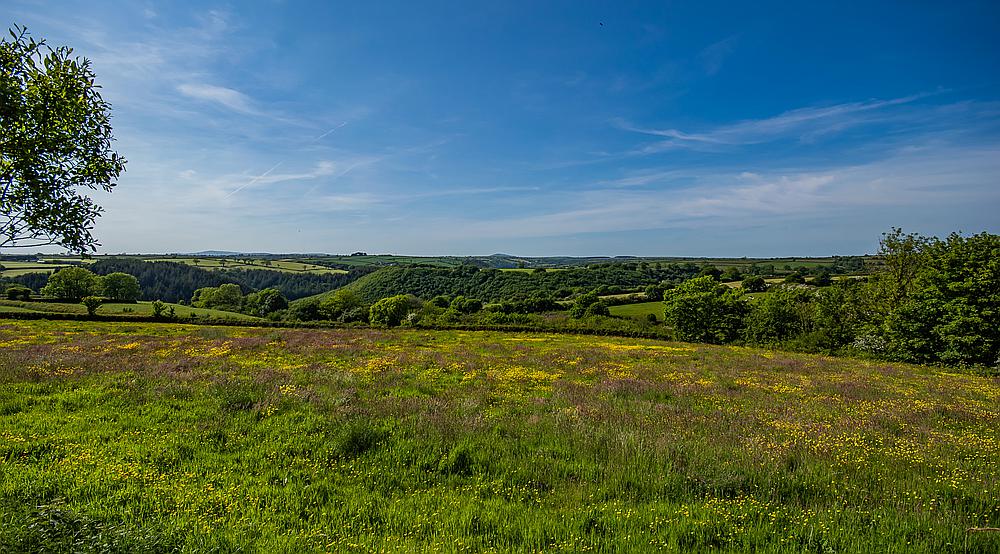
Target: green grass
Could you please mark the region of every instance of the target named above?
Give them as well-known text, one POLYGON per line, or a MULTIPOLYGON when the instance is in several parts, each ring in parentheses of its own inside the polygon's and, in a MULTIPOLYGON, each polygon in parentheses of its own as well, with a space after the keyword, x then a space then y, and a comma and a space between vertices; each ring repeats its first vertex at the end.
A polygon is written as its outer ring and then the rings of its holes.
MULTIPOLYGON (((17 312, 86 314, 86 308, 80 303, 24 302, 20 301, 0 300, 0 311, 17 312)), ((176 304, 164 303, 167 308, 174 307, 176 317, 186 318, 193 314, 198 317, 209 318, 235 319, 246 321, 257 321, 261 319, 244 314, 211 309, 197 308, 176 304)), ((152 302, 143 302, 134 303, 107 303, 100 306, 96 313, 100 315, 126 315, 147 316, 152 315, 152 302)))
POLYGON ((280 330, 135 323, 0 321, 0 551, 390 551, 482 551, 997 552, 1000 544, 997 534, 966 534, 967 527, 999 526, 1000 380, 930 368, 724 347, 562 335, 354 329, 336 330, 280 330))
POLYGON ((645 320, 649 314, 655 315, 658 321, 662 321, 664 312, 664 303, 661 301, 654 301, 641 303, 613 306, 609 307, 610 313, 615 316, 628 317, 645 320))

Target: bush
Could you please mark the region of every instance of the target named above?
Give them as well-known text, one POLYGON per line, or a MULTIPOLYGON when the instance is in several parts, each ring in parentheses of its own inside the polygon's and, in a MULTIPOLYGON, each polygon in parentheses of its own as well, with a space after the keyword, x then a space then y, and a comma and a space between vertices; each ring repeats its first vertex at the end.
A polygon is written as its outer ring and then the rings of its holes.
POLYGON ((26 287, 18 286, 10 286, 6 291, 6 298, 10 300, 18 300, 29 301, 32 293, 32 290, 26 287))
POLYGON ((596 290, 579 297, 572 306, 569 312, 570 316, 574 318, 581 318, 586 316, 587 309, 593 304, 600 302, 597 291, 596 290))
POLYGON ((604 316, 610 316, 609 306, 604 301, 598 301, 591 304, 585 309, 583 317, 604 316))
POLYGON ((411 309, 413 302, 409 296, 405 295, 397 295, 388 298, 384 298, 372 305, 369 311, 369 320, 372 325, 387 327, 392 327, 400 325, 411 309))
POLYGON ((805 284, 805 278, 803 274, 799 271, 795 271, 784 278, 783 282, 787 284, 805 284))
POLYGON ((82 299, 82 303, 86 309, 88 314, 92 316, 96 314, 96 310, 99 308, 103 301, 102 297, 94 296, 87 296, 82 299))
POLYGON ((767 289, 767 284, 763 277, 755 274, 744 279, 741 284, 743 291, 749 293, 754 293, 765 292, 767 289))
POLYGON ((248 314, 260 317, 265 317, 288 307, 288 301, 276 288, 267 288, 262 290, 248 295, 244 298, 243 307, 243 311, 248 314))
POLYGON ((477 312, 481 310, 484 304, 478 299, 467 298, 463 296, 458 296, 451 302, 450 307, 464 314, 469 314, 477 312))
POLYGON ((155 319, 174 319, 176 316, 174 306, 169 306, 160 300, 152 301, 152 314, 155 319))

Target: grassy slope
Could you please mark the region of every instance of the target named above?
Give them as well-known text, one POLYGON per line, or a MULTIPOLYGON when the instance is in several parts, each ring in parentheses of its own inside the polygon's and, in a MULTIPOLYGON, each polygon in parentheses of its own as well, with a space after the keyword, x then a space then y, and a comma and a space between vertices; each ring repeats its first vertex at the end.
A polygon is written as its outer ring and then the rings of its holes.
POLYGON ((664 312, 664 303, 660 301, 647 302, 632 304, 613 306, 609 307, 611 314, 617 316, 625 316, 645 320, 648 314, 652 314, 656 316, 658 320, 662 321, 664 312))
POLYGON ((999 526, 1000 380, 914 367, 745 349, 557 335, 355 330, 275 330, 147 324, 32 321, 0 324, 0 551, 66 551, 73 542, 122 550, 439 550, 688 551, 693 550, 887 552, 998 551, 1000 536, 964 534, 969 526, 999 526))
MULTIPOLYGON (((35 302, 27 302, 0 300, 0 312, 6 311, 50 313, 65 313, 86 314, 86 308, 81 304, 35 302)), ((212 309, 196 308, 169 303, 164 303, 168 308, 173 307, 178 317, 189 317, 192 313, 199 317, 234 319, 251 321, 261 319, 249 315, 212 309)), ((107 303, 101 305, 97 312, 98 315, 152 315, 152 302, 139 302, 134 304, 128 303, 107 303)))

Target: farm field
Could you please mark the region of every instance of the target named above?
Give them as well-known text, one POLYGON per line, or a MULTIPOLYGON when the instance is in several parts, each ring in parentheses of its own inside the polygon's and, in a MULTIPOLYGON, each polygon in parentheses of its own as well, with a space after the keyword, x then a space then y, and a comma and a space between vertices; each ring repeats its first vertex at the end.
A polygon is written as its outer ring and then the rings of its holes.
POLYGON ((997 552, 1000 535, 965 532, 970 527, 1000 526, 1000 380, 932 368, 727 347, 563 335, 363 329, 285 330, 136 323, 0 321, 0 551, 68 551, 75 545, 106 545, 108 550, 413 551, 534 551, 997 552))
POLYGON ((0 277, 14 277, 31 273, 52 273, 56 268, 65 267, 69 264, 53 262, 36 262, 14 261, 0 261, 0 266, 4 266, 0 273, 0 277))
POLYGON ((213 257, 199 258, 182 258, 165 257, 161 258, 148 258, 144 260, 152 262, 161 261, 179 263, 209 270, 228 269, 253 269, 300 273, 325 274, 347 274, 346 270, 330 268, 314 264, 288 260, 269 260, 253 258, 248 258, 248 264, 240 260, 213 257))
MULTIPOLYGON (((86 309, 81 303, 64 303, 28 302, 5 300, 0 300, 0 313, 7 312, 58 313, 87 314, 86 309)), ((181 318, 190 317, 193 313, 196 317, 234 319, 248 321, 259 320, 260 318, 240 313, 204 308, 197 308, 169 303, 164 303, 167 308, 174 308, 176 316, 181 318)), ((141 301, 136 303, 107 303, 100 306, 96 313, 100 315, 128 315, 147 316, 152 315, 152 302, 141 301)))
POLYGON ((658 321, 662 321, 664 314, 664 304, 661 300, 648 302, 611 306, 609 308, 610 313, 615 316, 628 317, 645 320, 649 314, 655 315, 658 321))

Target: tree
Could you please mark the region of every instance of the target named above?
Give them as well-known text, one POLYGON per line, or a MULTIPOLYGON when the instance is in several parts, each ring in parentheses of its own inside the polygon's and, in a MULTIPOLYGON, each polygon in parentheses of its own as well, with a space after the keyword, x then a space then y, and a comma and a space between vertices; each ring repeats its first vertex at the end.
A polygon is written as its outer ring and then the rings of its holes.
POLYGON ((40 291, 42 295, 63 299, 79 300, 86 296, 92 296, 100 293, 97 276, 85 268, 79 267, 65 267, 51 274, 44 288, 40 291))
POLYGON ((709 276, 716 280, 720 278, 723 272, 717 268, 713 266, 704 266, 698 273, 697 277, 709 276))
POLYGON ((408 295, 397 295, 381 299, 371 306, 369 317, 371 324, 379 326, 391 327, 398 326, 407 315, 411 307, 412 302, 408 295))
POLYGON ((718 283, 712 276, 707 275, 686 281, 674 289, 667 291, 664 296, 665 311, 664 316, 665 322, 673 328, 676 337, 680 340, 693 342, 722 343, 730 342, 739 338, 742 325, 742 319, 747 310, 746 304, 740 297, 741 293, 737 290, 718 283))
POLYGON ((744 336, 749 343, 764 345, 774 345, 813 330, 815 317, 815 307, 812 302, 813 298, 811 291, 798 288, 777 287, 774 291, 752 303, 751 309, 745 320, 744 336))
POLYGON ((103 210, 86 194, 87 189, 111 191, 126 161, 111 149, 113 139, 110 121, 110 105, 102 99, 89 60, 73 56, 69 47, 51 48, 29 36, 25 28, 15 26, 0 43, 0 247, 32 247, 56 244, 78 253, 93 251, 98 243, 91 233, 95 220, 103 210))
POLYGON ((226 283, 216 287, 206 287, 197 289, 192 297, 191 305, 196 307, 213 308, 229 311, 239 311, 243 303, 243 296, 242 291, 239 285, 230 283, 226 283))
POLYGON ((889 233, 883 233, 878 254, 881 263, 879 269, 871 276, 869 289, 872 295, 873 306, 875 310, 884 315, 889 313, 914 292, 919 274, 924 267, 929 247, 933 244, 933 240, 914 233, 904 233, 900 228, 893 228, 889 233))
POLYGON ((468 298, 464 296, 457 296, 450 304, 451 308, 463 314, 469 314, 477 312, 481 310, 483 306, 482 301, 472 298, 468 298))
POLYGON ((741 286, 745 293, 754 293, 765 292, 767 289, 767 284, 763 277, 756 275, 752 275, 743 279, 741 286))
MULTIPOLYGON (((369 308, 354 290, 346 288, 341 288, 320 302, 318 306, 319 315, 315 319, 322 319, 345 322, 366 321, 368 317, 369 308)), ((443 303, 447 306, 447 300, 443 303)))
POLYGON ((596 291, 593 291, 578 297, 569 311, 569 315, 574 318, 584 318, 587 314, 587 309, 593 304, 601 301, 596 291))
POLYGON ((784 283, 789 284, 805 284, 805 278, 799 269, 785 276, 783 280, 784 283))
POLYGON ((131 303, 137 301, 141 294, 141 290, 138 280, 133 276, 129 274, 120 272, 114 272, 99 278, 99 284, 104 297, 114 301, 131 303))
POLYGON ((264 317, 274 312, 288 308, 288 300, 276 289, 272 288, 268 288, 248 295, 244 298, 243 307, 244 312, 255 316, 264 317))
MULTIPOLYGON (((889 273, 890 290, 905 295, 900 302, 892 306, 883 324, 884 338, 889 342, 890 356, 900 360, 924 363, 942 362, 950 364, 1000 366, 1000 236, 985 233, 967 237, 953 234, 945 240, 918 238, 920 267, 905 269, 901 259, 896 265, 886 264, 884 271, 889 273)), ((913 255, 908 243, 913 236, 904 235, 904 255, 913 255)), ((875 286, 886 285, 876 279, 875 286)))
POLYGON ((744 278, 738 267, 734 266, 729 266, 723 273, 721 277, 721 281, 726 282, 731 282, 740 281, 744 278))

